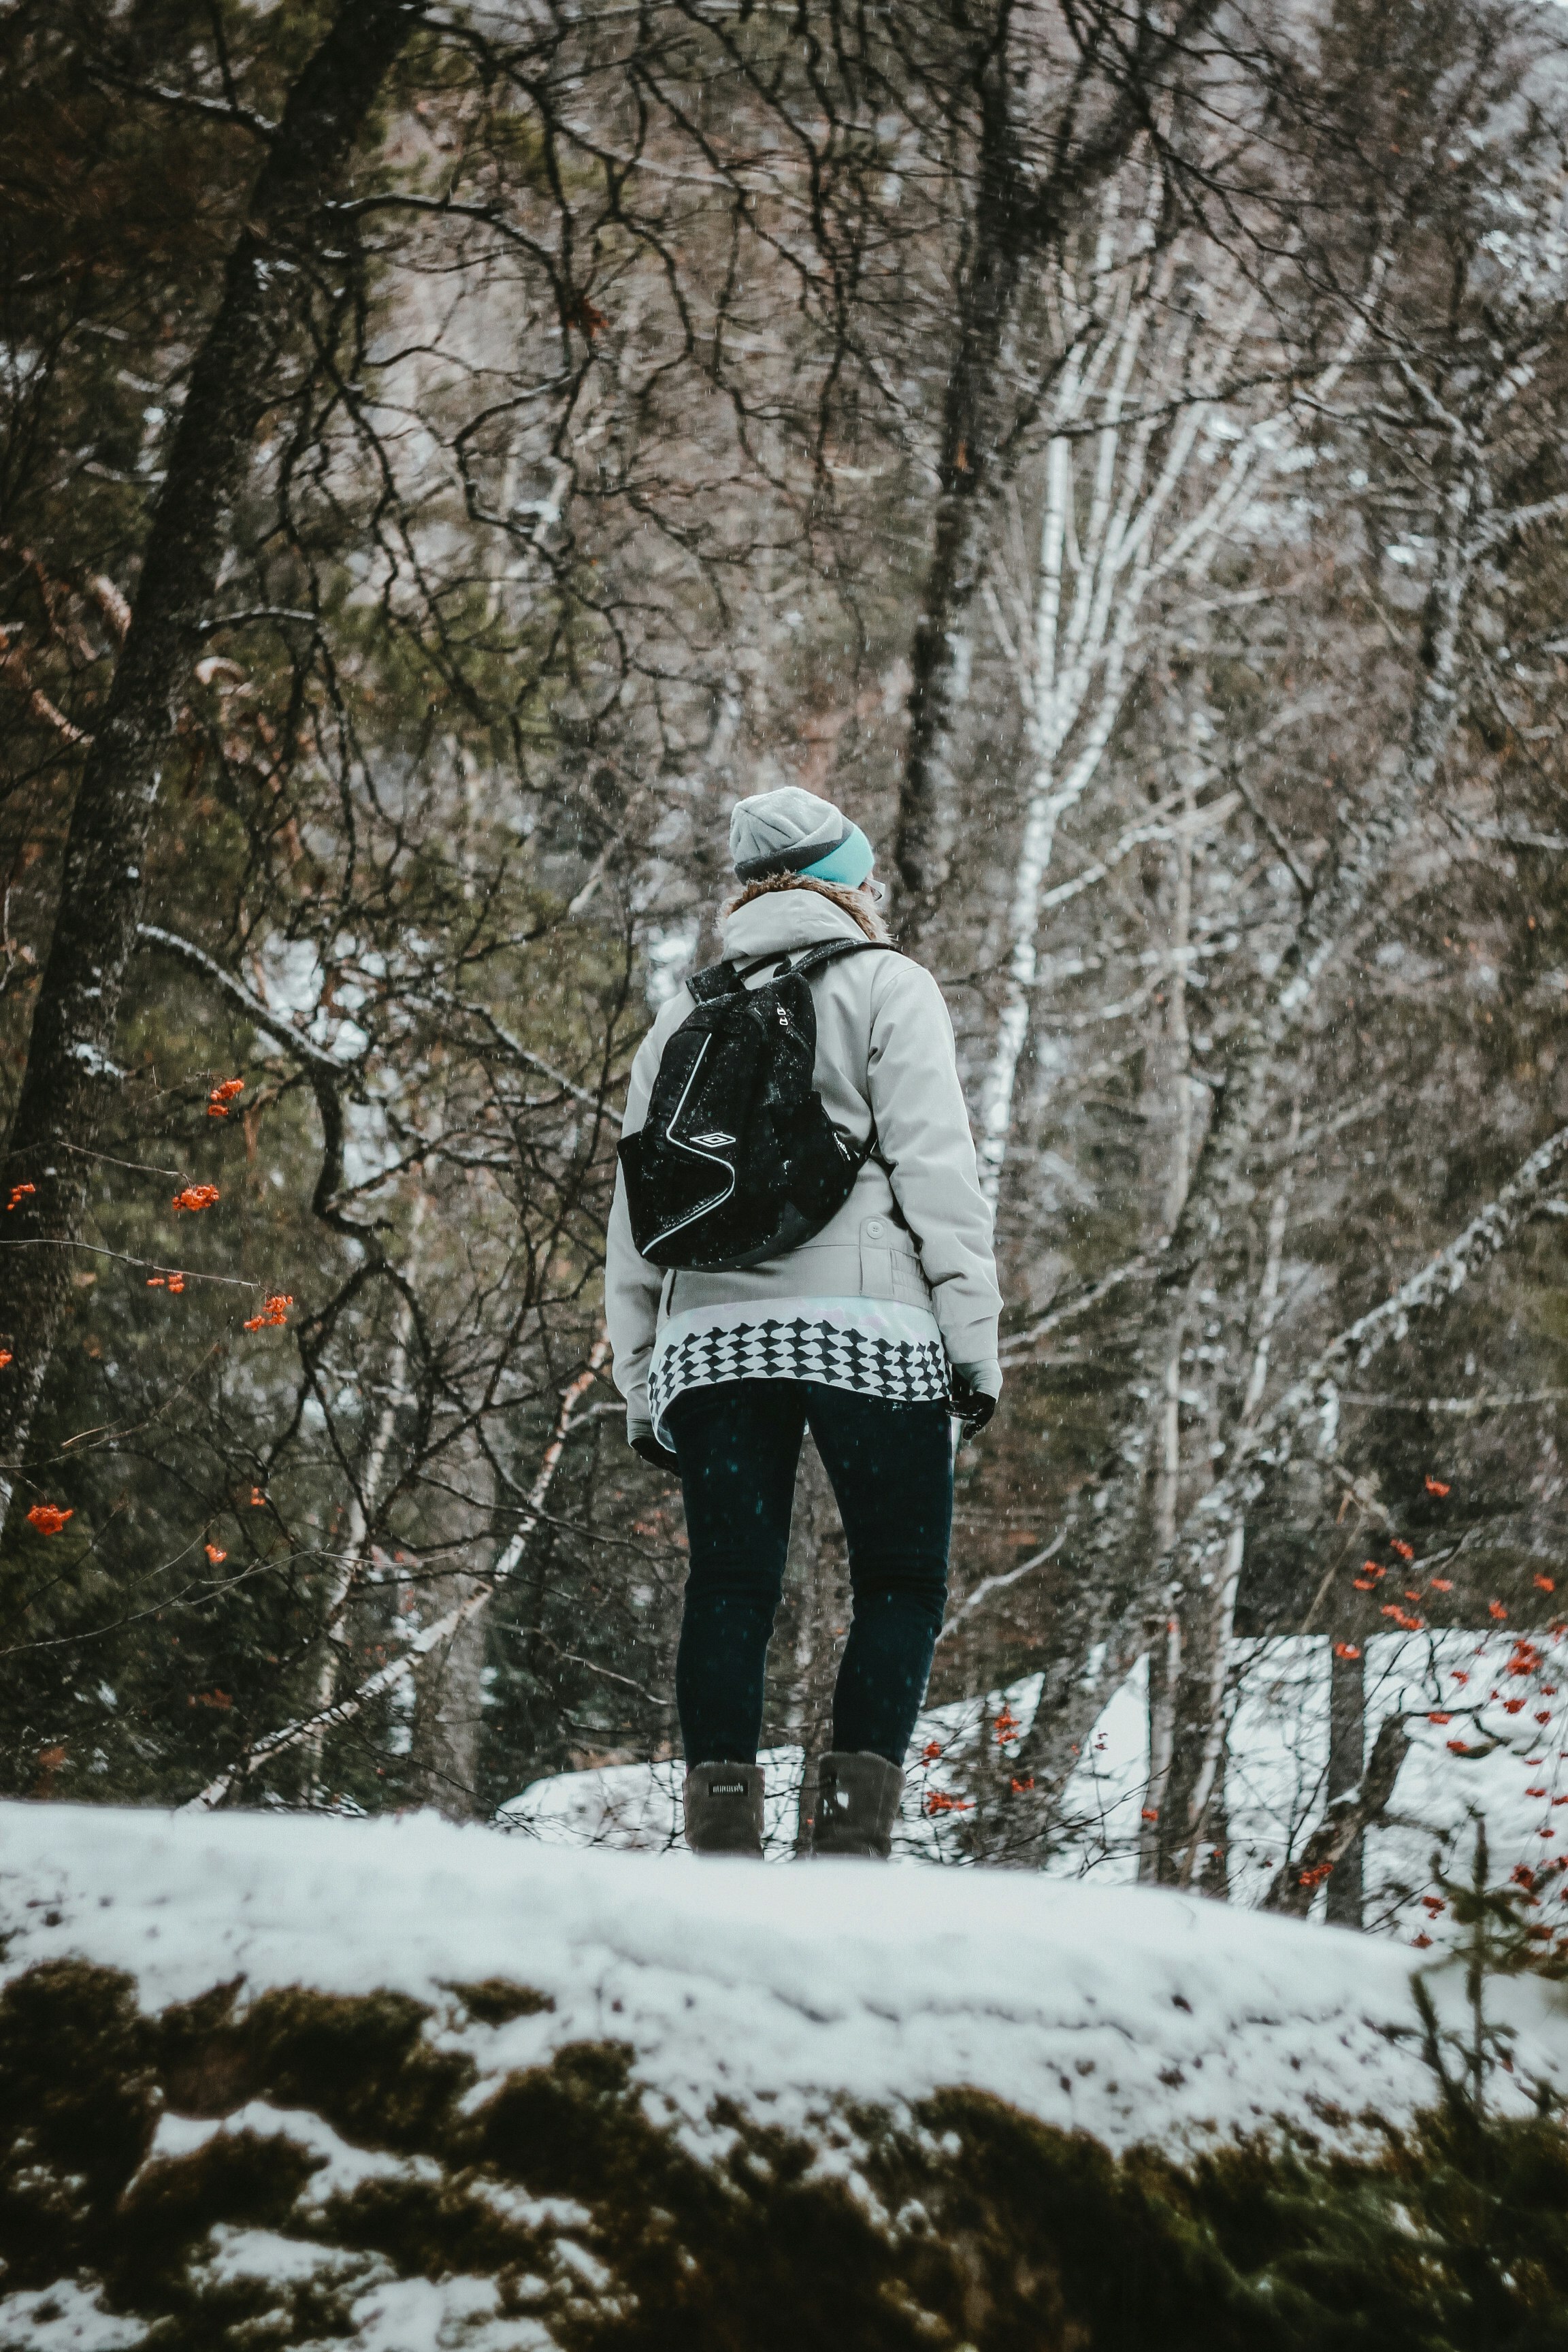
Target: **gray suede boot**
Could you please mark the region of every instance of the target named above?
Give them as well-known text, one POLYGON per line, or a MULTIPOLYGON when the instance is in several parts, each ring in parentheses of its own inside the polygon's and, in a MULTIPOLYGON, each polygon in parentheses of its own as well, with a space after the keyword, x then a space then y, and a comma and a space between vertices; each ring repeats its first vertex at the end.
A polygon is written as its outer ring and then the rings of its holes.
POLYGON ((684 1831, 687 1843, 695 1853, 708 1854, 742 1854, 761 1858, 763 1848, 764 1773, 756 1763, 702 1763, 687 1771, 684 1786, 684 1831))
POLYGON ((892 1825, 898 1817, 904 1781, 902 1771, 876 1753, 834 1751, 820 1759, 811 1852, 816 1856, 889 1857, 892 1825))

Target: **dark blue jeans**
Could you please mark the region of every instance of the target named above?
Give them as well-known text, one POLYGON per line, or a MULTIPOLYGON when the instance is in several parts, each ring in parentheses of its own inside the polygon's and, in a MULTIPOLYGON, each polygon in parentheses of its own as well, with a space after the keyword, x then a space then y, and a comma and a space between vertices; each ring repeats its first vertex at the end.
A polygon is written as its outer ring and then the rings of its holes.
POLYGON ((754 1760, 762 1726, 765 1654, 782 1588, 799 1453, 808 1424, 836 1496, 847 1540, 854 1615, 834 1695, 834 1748, 878 1753, 900 1767, 926 1687, 944 1603, 952 1501, 951 1422, 945 1403, 901 1403, 792 1380, 743 1380, 683 1391, 665 1418, 682 1477, 690 1561, 675 1681, 687 1763, 754 1760))

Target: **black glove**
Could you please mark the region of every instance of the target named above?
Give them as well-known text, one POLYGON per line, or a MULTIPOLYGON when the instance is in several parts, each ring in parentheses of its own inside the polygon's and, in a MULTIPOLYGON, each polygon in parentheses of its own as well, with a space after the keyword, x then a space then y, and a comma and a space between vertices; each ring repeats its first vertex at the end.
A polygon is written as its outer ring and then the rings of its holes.
POLYGON ((992 1418, 995 1409, 996 1400, 987 1392, 974 1388, 955 1373, 952 1382, 951 1409, 961 1423, 961 1444, 972 1441, 992 1418))
POLYGON ((672 1475, 679 1476, 678 1457, 675 1453, 661 1445, 651 1431, 645 1431, 630 1440, 633 1450, 649 1465, 672 1475))

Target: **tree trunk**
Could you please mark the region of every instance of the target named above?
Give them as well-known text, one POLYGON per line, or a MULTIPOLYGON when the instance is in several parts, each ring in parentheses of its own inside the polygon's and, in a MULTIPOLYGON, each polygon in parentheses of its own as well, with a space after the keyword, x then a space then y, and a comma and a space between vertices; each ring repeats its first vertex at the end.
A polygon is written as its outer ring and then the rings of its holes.
POLYGON ((1149 1766, 1139 1835, 1138 1876, 1140 1883, 1157 1884, 1160 1874, 1161 1841, 1160 1824, 1172 1763, 1174 1725, 1173 1711, 1181 1662, 1179 1622, 1173 1618, 1151 1621, 1148 1629, 1146 1710, 1148 1729, 1149 1766))
POLYGON ((1122 49, 1108 21, 1086 22, 1074 75, 1077 97, 1053 134, 1054 162, 1042 181, 1027 166, 1014 110, 1018 73, 1013 0, 998 0, 988 33, 971 51, 971 85, 978 118, 973 173, 973 209, 965 229, 958 275, 954 341, 943 401, 935 530, 911 642, 908 736, 900 787, 894 856, 908 903, 903 935, 917 940, 946 881, 959 813, 954 740, 967 698, 972 659, 971 611, 987 557, 986 524, 997 468, 1024 398, 1037 398, 1040 387, 1009 385, 1005 357, 1026 265, 1069 226, 1084 202, 1125 160, 1146 130, 1155 89, 1184 63, 1186 46, 1215 8, 1215 0, 1190 0, 1163 29, 1143 22, 1135 47, 1122 49), (1103 76, 1110 81, 1109 102, 1089 135, 1079 137, 1078 100, 1103 76))
MULTIPOLYGON (((1189 1884, 1194 1874, 1211 1799, 1217 1782, 1226 1734, 1224 1706, 1234 1643, 1234 1620, 1245 1549, 1245 1519, 1237 1516, 1229 1525, 1223 1552, 1212 1549, 1200 1557, 1194 1572, 1175 1583, 1170 1599, 1182 1629, 1182 1676, 1173 1712, 1173 1765, 1161 1826, 1161 1876, 1166 1883, 1189 1884)), ((1270 1205, 1261 1277, 1251 1318, 1254 1342, 1246 1391, 1226 1432, 1227 1444, 1256 1419, 1266 1391, 1274 1325, 1279 1309, 1283 1254, 1300 1130, 1300 1099, 1297 1096, 1286 1140, 1284 1166, 1270 1205)), ((1175 1551, 1173 1533, 1161 1556, 1175 1551)))
POLYGON ((811 1822, 815 1813, 817 1760, 831 1746, 832 1706, 848 1600, 832 1538, 837 1525, 837 1506, 816 1445, 808 1432, 805 1441, 798 1473, 786 1569, 786 1589, 793 1615, 792 1667, 786 1720, 789 1740, 804 1748, 804 1771, 797 1800, 796 1852, 809 1852, 811 1822))
POLYGON ((0 1260, 0 1332, 14 1359, 0 1387, 0 1513, 7 1507, 68 1288, 69 1251, 85 1214, 87 1157, 119 1073, 110 1059, 121 988, 141 909, 144 854, 164 767, 174 751, 181 691, 207 617, 233 508, 246 482, 255 434, 275 389, 275 362, 323 241, 321 214, 343 184, 354 144, 379 89, 421 14, 411 0, 344 0, 335 21, 295 82, 226 268, 220 304, 194 367, 163 487, 153 509, 137 596, 102 719, 87 758, 66 844, 58 909, 35 1012, 27 1063, 6 1145, 6 1182, 37 1187, 20 1197, 0 1260))
POLYGON ((1003 420, 1002 359, 1026 251, 1025 184, 1013 111, 1012 4, 1000 0, 989 39, 975 61, 974 86, 979 113, 974 204, 959 283, 955 343, 944 396, 934 538, 911 644, 909 733, 900 799, 895 856, 900 879, 910 898, 909 929, 917 933, 947 875, 956 822, 955 733, 967 693, 972 655, 969 617, 984 557, 984 512, 1003 420))
MULTIPOLYGON (((479 1812, 478 1784, 485 1662, 489 1611, 482 1607, 461 1618, 448 1640, 424 1661, 416 1679, 412 1749, 416 1781, 425 1801, 451 1821, 469 1820, 479 1812)), ((437 1615, 455 1611, 481 1590, 482 1580, 461 1575, 437 1579, 429 1589, 429 1611, 437 1615)))
POLYGON ((1232 1528, 1226 1551, 1211 1580, 1180 1596, 1179 1613, 1181 1665, 1172 1708, 1171 1762, 1161 1815, 1159 1875, 1161 1883, 1188 1885, 1195 1870, 1225 1743, 1225 1701, 1233 1648, 1235 1608, 1243 1562, 1245 1528, 1239 1524, 1232 1528))
MULTIPOLYGON (((1148 1386, 1160 1383, 1174 1320, 1184 1311, 1193 1281, 1252 1194, 1251 1171, 1287 1055, 1325 968, 1349 939, 1428 798, 1452 733, 1457 710, 1459 626, 1478 560, 1472 524, 1482 494, 1476 467, 1458 467, 1442 505, 1444 526, 1426 617, 1426 649, 1401 768, 1328 880, 1311 895, 1268 995, 1245 1034, 1215 1108, 1180 1219, 1160 1265, 1145 1321, 1142 1352, 1148 1386)), ((1135 1662, 1142 1627, 1163 1580, 1193 1591, 1212 1577, 1253 1495, 1232 1472, 1221 1507, 1190 1512, 1177 1561, 1128 1560, 1145 1475, 1148 1440, 1131 1419, 1114 1454, 1119 1465, 1112 1505, 1099 1515, 1095 1538, 1098 1558, 1080 1577, 1045 1667, 1043 1696, 1021 1759, 1037 1787, 1033 1831, 1038 1858, 1046 1858, 1051 1811, 1103 1703, 1135 1662)))
MULTIPOLYGON (((1353 1655, 1342 1655, 1336 1645, 1331 1652, 1328 1796, 1331 1810, 1360 1789, 1365 1767, 1365 1702, 1363 1661, 1358 1647, 1353 1655)), ((1363 1923, 1363 1870, 1364 1832, 1358 1829, 1335 1867, 1327 1884, 1326 1910, 1329 1922, 1360 1929, 1363 1923)))
MULTIPOLYGON (((413 1285, 417 1277, 428 1196, 422 1191, 416 1193, 409 1220, 409 1243, 405 1278, 410 1286, 401 1297, 395 1317, 394 1337, 380 1409, 351 1494, 344 1539, 326 1597, 315 1697, 315 1711, 322 1716, 331 1708, 346 1651, 342 1629, 366 1567, 365 1546, 383 1492, 388 1457, 399 1413, 411 1402, 407 1356, 413 1327, 413 1285)), ((326 1734, 323 1723, 304 1744, 303 1770, 307 1796, 320 1770, 326 1734)))
POLYGON ((1400 1769, 1411 1744, 1403 1714, 1387 1717, 1378 1729, 1363 1781, 1331 1801, 1326 1818, 1311 1836, 1300 1857, 1284 1864, 1276 1876, 1261 1908, 1301 1918, 1308 1916, 1318 1886, 1331 1879, 1367 1826, 1381 1820, 1393 1796, 1400 1769))
MULTIPOLYGON (((1166 984, 1160 1058, 1166 1158, 1159 1231, 1175 1229, 1191 1181, 1193 1140, 1192 1056, 1186 982, 1192 917, 1193 856, 1190 832, 1182 831, 1175 845, 1169 936, 1170 971, 1166 984)), ((1140 1846, 1140 1880, 1167 1879, 1175 1823, 1173 1799, 1184 1808, 1190 1790, 1185 1775, 1177 1774, 1179 1709, 1190 1675, 1190 1643, 1181 1616, 1168 1610, 1159 1618, 1156 1645, 1151 1650, 1148 1684, 1150 1774, 1140 1846)), ((1179 1317, 1169 1334, 1154 1436, 1152 1538, 1154 1558, 1163 1559, 1174 1544, 1179 1525, 1183 1467, 1181 1421, 1182 1365, 1187 1333, 1186 1321, 1179 1317)), ((1204 691, 1189 677, 1184 690, 1179 764, 1184 816, 1192 817, 1204 776, 1196 738, 1204 691)))

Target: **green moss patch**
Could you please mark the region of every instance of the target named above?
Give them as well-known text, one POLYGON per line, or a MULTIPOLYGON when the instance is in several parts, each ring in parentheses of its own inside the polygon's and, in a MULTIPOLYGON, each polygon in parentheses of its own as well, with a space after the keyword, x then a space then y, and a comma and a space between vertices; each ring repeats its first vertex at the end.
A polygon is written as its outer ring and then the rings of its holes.
MULTIPOLYGON (((403 1995, 272 1990, 247 2003, 234 1983, 153 2018, 139 2010, 129 1978, 83 1963, 49 1963, 15 1979, 0 2000, 0 2252, 5 2293, 79 2278, 151 2326, 153 2352, 247 2352, 355 2337, 354 2299, 414 2280, 480 2282, 498 2316, 528 2315, 567 2352, 790 2352, 819 2341, 871 2352, 1542 2352, 1568 2345, 1568 2137, 1554 2120, 1492 2121, 1452 2095, 1408 2135, 1389 2131, 1373 2161, 1254 2143, 1182 2166, 1147 2149, 1121 2157, 976 2092, 950 2089, 900 2114, 837 2107, 808 2129, 782 2130, 720 2102, 705 2154, 650 2112, 628 2044, 583 2042, 504 2077, 476 2102, 473 2059, 433 2038, 434 2014, 403 1995), (294 2130, 221 2126, 250 2103, 304 2115, 294 2130), (151 2157, 164 2111, 210 2124, 151 2157)), ((526 1988, 452 1987, 481 2028, 540 2010, 526 1988)))
POLYGON ((174 2107, 192 2115, 221 2115, 254 2098, 284 2107, 310 2107, 359 2145, 412 2151, 438 2142, 454 2103, 474 2079, 473 2062, 459 2053, 437 2050, 423 2033, 431 2011, 405 1995, 387 1991, 351 1998, 296 1988, 270 1990, 240 2008, 237 1984, 165 2015, 159 2022, 174 2107))
POLYGON ((556 2005, 552 1995, 506 1979, 492 1978, 476 1981, 449 1983, 445 1989, 456 1996, 470 2017, 479 2023, 498 2027, 521 2017, 552 2012, 556 2005))

